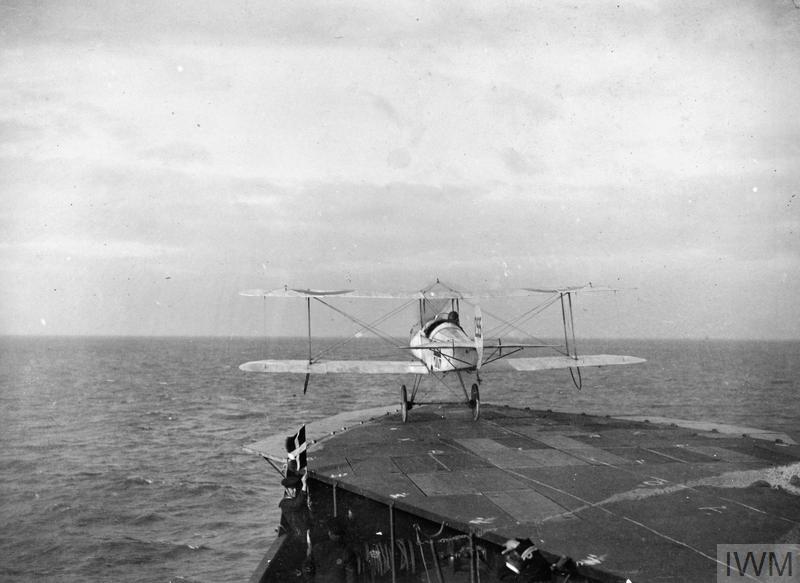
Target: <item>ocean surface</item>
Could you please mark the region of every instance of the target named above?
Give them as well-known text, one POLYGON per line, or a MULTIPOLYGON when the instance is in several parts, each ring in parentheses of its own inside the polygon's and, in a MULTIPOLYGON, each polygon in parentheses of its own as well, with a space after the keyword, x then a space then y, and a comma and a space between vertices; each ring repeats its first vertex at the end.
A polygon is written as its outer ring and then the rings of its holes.
MULTIPOLYGON (((0 346, 0 581, 216 582, 246 581, 275 535, 281 489, 276 473, 261 458, 243 451, 244 444, 338 412, 396 403, 400 384, 410 379, 390 376, 325 376, 313 378, 307 395, 302 395, 302 376, 246 374, 237 369, 241 362, 262 358, 302 358, 308 353, 303 341, 242 338, 119 338, 3 337, 0 346)), ((631 354, 649 359, 645 365, 584 370, 582 391, 574 390, 568 372, 483 374, 482 401, 599 414, 645 414, 746 425, 800 435, 800 342, 595 340, 580 343, 582 353, 631 354)), ((372 341, 361 340, 346 346, 337 356, 359 355, 363 350, 385 358, 391 356, 372 341)), ((459 398, 458 393, 438 386, 436 397, 459 398)))

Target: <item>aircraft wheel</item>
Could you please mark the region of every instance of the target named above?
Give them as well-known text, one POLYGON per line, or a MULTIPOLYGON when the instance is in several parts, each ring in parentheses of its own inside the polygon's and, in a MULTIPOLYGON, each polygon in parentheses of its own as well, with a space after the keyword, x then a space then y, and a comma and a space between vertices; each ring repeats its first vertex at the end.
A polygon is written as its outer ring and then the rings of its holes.
POLYGON ((477 384, 473 384, 471 388, 471 393, 470 406, 473 410, 473 419, 477 421, 480 415, 480 402, 479 389, 477 384))
POLYGON ((405 385, 401 385, 401 416, 403 423, 407 422, 409 406, 407 394, 407 390, 405 385))

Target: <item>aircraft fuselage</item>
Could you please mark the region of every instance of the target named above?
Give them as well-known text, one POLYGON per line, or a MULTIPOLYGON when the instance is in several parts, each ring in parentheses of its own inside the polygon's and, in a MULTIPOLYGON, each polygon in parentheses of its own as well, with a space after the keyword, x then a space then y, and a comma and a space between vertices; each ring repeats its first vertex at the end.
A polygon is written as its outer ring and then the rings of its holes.
POLYGON ((447 320, 438 322, 434 321, 427 324, 414 334, 410 340, 413 356, 422 361, 431 372, 447 372, 459 370, 474 370, 477 363, 477 352, 475 348, 463 346, 473 342, 458 324, 447 320), (429 345, 434 343, 443 345, 440 347, 432 348, 414 348, 429 345), (450 343, 450 347, 444 345, 450 343))

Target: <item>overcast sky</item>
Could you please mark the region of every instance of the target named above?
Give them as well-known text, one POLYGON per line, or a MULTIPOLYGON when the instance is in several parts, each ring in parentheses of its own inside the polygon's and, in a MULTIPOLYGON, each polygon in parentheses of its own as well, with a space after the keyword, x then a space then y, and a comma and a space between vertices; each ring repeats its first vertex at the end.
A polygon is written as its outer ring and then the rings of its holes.
POLYGON ((592 315, 579 331, 591 336, 769 338, 800 338, 800 10, 789 0, 562 2, 263 2, 258 1, 4 1, 0 14, 0 334, 304 334, 305 322, 272 314, 266 327, 261 300, 237 296, 240 288, 292 286, 419 289, 437 277, 473 289, 597 282, 628 290, 590 305, 592 315))

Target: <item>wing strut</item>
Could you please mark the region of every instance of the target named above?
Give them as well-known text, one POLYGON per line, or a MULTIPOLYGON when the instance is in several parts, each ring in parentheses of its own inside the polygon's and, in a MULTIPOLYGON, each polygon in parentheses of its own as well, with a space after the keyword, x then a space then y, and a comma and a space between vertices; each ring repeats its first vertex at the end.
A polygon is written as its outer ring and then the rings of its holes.
POLYGON ((560 298, 565 341, 565 347, 567 355, 575 359, 578 357, 575 336, 574 322, 572 306, 572 292, 560 292, 560 298))
POLYGON ((307 318, 308 340, 308 355, 309 364, 313 363, 312 362, 312 347, 311 324, 311 307, 310 309, 311 301, 310 296, 307 300, 307 318))
MULTIPOLYGON (((578 360, 572 303, 572 290, 565 292, 561 292, 560 296, 565 339, 565 347, 568 357, 578 360)), ((580 391, 582 387, 582 377, 580 368, 569 368, 571 378, 574 386, 580 391)))
MULTIPOLYGON (((309 296, 307 299, 307 316, 308 338, 308 357, 309 367, 312 363, 312 347, 311 324, 311 299, 309 296)), ((306 373, 304 383, 303 392, 304 396, 307 392, 310 379, 310 373, 306 373)))

